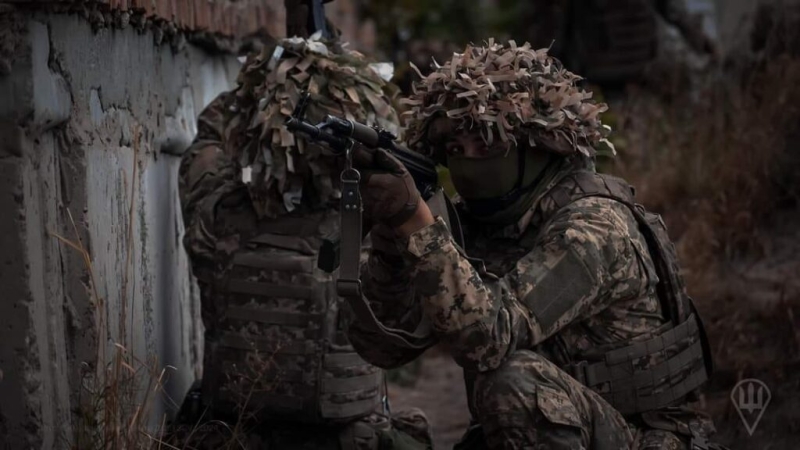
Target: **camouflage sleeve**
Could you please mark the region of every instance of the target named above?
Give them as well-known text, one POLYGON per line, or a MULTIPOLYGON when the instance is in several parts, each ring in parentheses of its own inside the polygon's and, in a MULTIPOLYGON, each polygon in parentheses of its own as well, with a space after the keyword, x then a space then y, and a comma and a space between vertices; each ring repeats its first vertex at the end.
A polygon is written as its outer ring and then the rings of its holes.
MULTIPOLYGON (((376 226, 370 233, 372 247, 366 262, 362 267, 361 276, 363 290, 376 317, 387 327, 413 332, 421 320, 422 311, 413 295, 411 279, 412 263, 403 257, 395 241, 392 231, 382 226, 376 226)), ((424 350, 399 347, 381 338, 378 334, 365 330, 356 323, 349 328, 348 335, 351 343, 361 356, 370 363, 385 369, 395 368, 404 365, 419 356, 424 350)))
POLYGON ((596 316, 618 301, 634 298, 646 290, 648 280, 640 257, 634 245, 632 236, 638 235, 637 224, 625 205, 606 198, 590 197, 575 202, 559 211, 543 231, 534 249, 518 262, 515 268, 506 278, 517 299, 530 314, 531 345, 536 345, 570 324, 596 316))
POLYGON ((412 272, 413 288, 424 313, 432 323, 434 331, 447 345, 456 362, 467 370, 487 371, 498 367, 508 353, 514 349, 528 347, 530 343, 528 314, 523 310, 505 280, 493 278, 487 274, 482 277, 456 246, 442 218, 437 218, 436 223, 412 234, 406 242, 406 251, 414 262, 412 272))
POLYGON ((465 369, 483 371, 496 368, 511 351, 521 348, 532 348, 568 324, 599 313, 627 289, 626 283, 641 283, 636 257, 628 236, 627 223, 620 215, 620 211, 609 207, 610 200, 591 198, 582 200, 559 212, 543 232, 536 246, 502 279, 495 279, 488 275, 481 276, 454 244, 448 229, 442 220, 415 233, 408 239, 406 249, 411 263, 408 277, 395 284, 393 288, 413 292, 421 309, 432 323, 435 333, 448 344, 455 360, 465 369))
POLYGON ((242 184, 239 178, 239 171, 234 163, 224 151, 224 129, 223 115, 230 93, 223 93, 210 103, 201 113, 198 119, 198 133, 190 146, 183 154, 179 170, 179 195, 186 232, 184 238, 184 243, 188 254, 194 259, 212 259, 214 247, 213 231, 214 227, 214 214, 216 205, 226 193, 234 191, 242 184))

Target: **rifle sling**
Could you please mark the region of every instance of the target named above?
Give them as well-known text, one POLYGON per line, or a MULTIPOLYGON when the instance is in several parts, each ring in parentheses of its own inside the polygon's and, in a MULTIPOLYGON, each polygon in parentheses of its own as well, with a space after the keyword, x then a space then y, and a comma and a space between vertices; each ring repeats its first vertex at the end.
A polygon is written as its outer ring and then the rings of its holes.
POLYGON ((342 175, 342 192, 340 218, 341 222, 340 239, 340 270, 337 282, 337 290, 340 295, 347 297, 361 293, 359 276, 360 272, 360 255, 362 235, 362 203, 358 186, 360 175, 355 170, 355 176, 347 175, 348 171, 344 171, 342 175))
POLYGON ((341 252, 339 277, 337 281, 337 293, 348 302, 362 327, 369 331, 381 334, 386 339, 394 344, 402 347, 419 349, 429 347, 436 341, 430 331, 429 322, 422 320, 416 330, 412 333, 402 330, 386 327, 377 319, 362 292, 360 278, 360 258, 362 234, 362 203, 358 186, 359 182, 359 177, 356 171, 355 176, 346 170, 342 174, 341 225, 341 241, 340 246, 341 252))

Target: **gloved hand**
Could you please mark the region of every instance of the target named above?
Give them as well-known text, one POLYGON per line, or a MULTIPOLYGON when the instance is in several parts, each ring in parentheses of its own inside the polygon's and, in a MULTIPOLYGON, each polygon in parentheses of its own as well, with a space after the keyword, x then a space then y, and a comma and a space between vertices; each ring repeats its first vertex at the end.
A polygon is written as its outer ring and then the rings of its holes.
POLYGON ((399 227, 411 218, 415 213, 420 202, 420 196, 412 177, 403 164, 387 151, 382 149, 367 149, 363 147, 359 147, 354 150, 354 167, 358 169, 361 174, 361 180, 360 187, 365 215, 367 219, 375 222, 384 223, 393 228, 399 227))

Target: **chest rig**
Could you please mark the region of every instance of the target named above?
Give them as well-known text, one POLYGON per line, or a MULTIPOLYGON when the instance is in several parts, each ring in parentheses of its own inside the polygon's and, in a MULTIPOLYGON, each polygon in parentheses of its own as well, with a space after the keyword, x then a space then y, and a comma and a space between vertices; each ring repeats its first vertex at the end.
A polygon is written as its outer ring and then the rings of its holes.
POLYGON ((381 370, 367 363, 354 352, 344 333, 349 320, 335 289, 335 274, 329 274, 317 268, 317 257, 324 237, 338 227, 339 216, 335 211, 300 217, 281 217, 260 225, 258 234, 241 245, 233 254, 225 270, 219 276, 214 288, 215 310, 219 312, 215 325, 206 337, 206 372, 203 379, 203 396, 211 402, 215 411, 239 414, 244 411, 246 417, 252 417, 318 423, 345 421, 368 414, 379 405, 382 397, 383 375, 381 370))
POLYGON ((626 205, 638 224, 652 258, 658 280, 656 291, 666 322, 644 340, 614 346, 573 364, 569 368, 575 378, 598 393, 625 416, 674 405, 701 386, 708 378, 713 368, 710 349, 701 321, 681 277, 675 248, 668 236, 665 224, 660 216, 646 211, 643 206, 634 202, 632 188, 620 178, 580 170, 572 175, 578 189, 567 189, 560 184, 548 194, 559 209, 586 197, 605 197, 626 205))

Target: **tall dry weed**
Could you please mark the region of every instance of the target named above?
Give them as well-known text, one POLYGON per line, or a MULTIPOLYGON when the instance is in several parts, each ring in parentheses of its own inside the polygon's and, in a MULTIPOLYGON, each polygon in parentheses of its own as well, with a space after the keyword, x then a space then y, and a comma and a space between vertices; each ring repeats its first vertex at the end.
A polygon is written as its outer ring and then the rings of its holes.
POLYGON ((706 322, 718 370, 713 382, 720 391, 729 390, 744 373, 780 373, 800 356, 800 341, 795 318, 800 307, 800 298, 793 287, 792 263, 778 247, 787 245, 787 229, 797 228, 800 186, 800 47, 778 43, 787 41, 786 25, 768 32, 761 54, 728 61, 727 67, 693 80, 703 87, 666 98, 633 88, 616 109, 619 158, 613 169, 637 186, 637 198, 649 209, 662 214, 677 245, 688 288, 706 322))
POLYGON ((732 259, 744 253, 759 253, 763 247, 762 227, 781 207, 797 202, 800 156, 796 150, 800 132, 800 59, 780 57, 761 67, 755 67, 748 73, 719 73, 709 76, 706 87, 667 102, 654 95, 632 89, 619 111, 619 135, 622 151, 615 170, 638 187, 637 197, 651 209, 663 213, 674 239, 678 241, 682 259, 689 269, 699 270, 713 263, 732 259))
POLYGON ((275 354, 263 355, 256 351, 250 353, 245 370, 231 375, 239 389, 235 410, 236 416, 232 424, 201 416, 193 424, 168 424, 166 414, 156 417, 161 400, 169 400, 164 390, 169 367, 161 367, 155 355, 147 355, 144 361, 128 350, 136 340, 136 330, 131 313, 133 297, 129 291, 133 263, 135 218, 141 130, 137 127, 133 131, 133 163, 126 240, 125 270, 119 282, 120 299, 118 320, 113 334, 105 319, 110 316, 105 296, 100 293, 94 269, 94 259, 81 239, 79 231, 70 211, 66 211, 74 237, 71 239, 54 232, 49 233, 64 245, 79 253, 88 276, 87 293, 94 313, 96 361, 85 362, 79 394, 79 405, 74 409, 73 428, 74 436, 66 438, 72 450, 135 450, 211 448, 244 449, 258 413, 250 407, 251 398, 263 391, 270 391, 275 354), (114 345, 108 346, 109 338, 114 345))
POLYGON ((137 126, 134 130, 134 152, 126 248, 126 269, 120 284, 120 313, 115 336, 110 336, 105 318, 109 317, 107 299, 99 292, 92 256, 81 239, 79 231, 70 211, 66 211, 75 238, 71 239, 54 232, 50 233, 64 245, 78 252, 88 274, 87 296, 94 308, 93 312, 97 353, 96 360, 85 362, 78 399, 80 403, 75 407, 72 427, 74 435, 67 438, 70 448, 76 450, 134 450, 160 448, 164 447, 157 437, 164 426, 165 417, 161 418, 159 426, 153 427, 158 403, 162 398, 167 375, 167 368, 161 368, 156 355, 148 355, 144 361, 128 351, 128 344, 135 338, 132 324, 126 329, 129 295, 128 290, 134 247, 133 236, 140 130, 137 126), (107 345, 109 337, 114 345, 107 345))
MULTIPOLYGON (((110 352, 106 349, 105 330, 102 319, 105 315, 106 304, 104 298, 99 295, 91 257, 80 238, 70 239, 55 233, 51 233, 61 242, 79 253, 89 274, 89 284, 87 288, 92 303, 95 307, 95 324, 98 328, 98 357, 94 364, 85 363, 88 368, 94 365, 95 369, 86 370, 81 381, 79 400, 73 423, 74 435, 70 441, 70 448, 77 450, 118 450, 159 448, 158 430, 151 430, 151 421, 166 379, 166 368, 160 368, 157 359, 153 356, 143 361, 131 354, 125 346, 116 341, 110 352)), ((68 210, 68 216, 76 236, 79 236, 77 228, 68 210)))
POLYGON ((733 448, 795 448, 797 440, 797 400, 800 396, 795 372, 800 365, 800 334, 796 317, 800 317, 800 286, 795 281, 800 258, 796 257, 800 201, 800 8, 775 3, 759 10, 749 48, 738 50, 753 53, 729 59, 725 68, 700 80, 706 85, 695 92, 684 92, 668 101, 640 91, 632 91, 619 112, 620 163, 614 168, 637 186, 639 201, 663 215, 677 244, 690 294, 695 297, 711 341, 716 371, 707 390, 708 408, 719 430, 718 441, 733 448), (757 378, 767 383, 776 397, 754 437, 746 436, 728 395, 742 378, 757 378))

